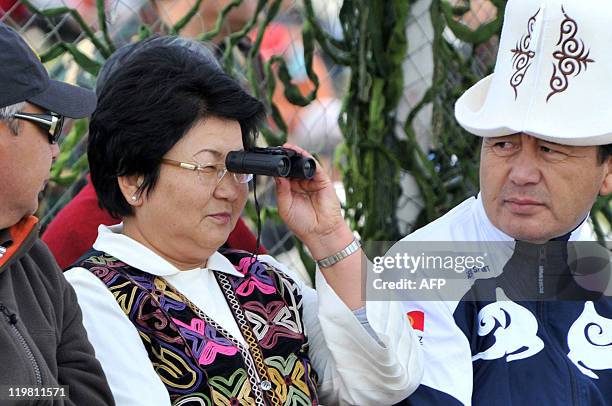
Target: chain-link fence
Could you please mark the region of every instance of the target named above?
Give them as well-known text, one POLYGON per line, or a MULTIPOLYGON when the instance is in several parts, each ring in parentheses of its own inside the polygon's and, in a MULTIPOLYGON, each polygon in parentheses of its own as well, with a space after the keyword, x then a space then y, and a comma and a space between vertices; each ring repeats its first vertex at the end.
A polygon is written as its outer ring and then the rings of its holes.
MULTIPOLYGON (((216 43, 223 66, 266 102, 271 116, 260 142, 276 145, 286 139, 315 152, 336 183, 348 219, 364 238, 393 241, 436 218, 478 190, 478 139, 458 127, 453 116, 454 101, 466 89, 492 70, 505 4, 504 0, 417 0, 360 1, 346 0, 231 0, 0 0, 0 20, 19 30, 37 50, 53 77, 92 88, 101 65, 119 46, 159 33, 180 34, 216 43)), ((57 213, 86 183, 87 163, 85 153, 87 122, 75 122, 62 144, 62 152, 52 171, 52 182, 39 211, 44 227, 51 222, 57 213)), ((263 243, 272 254, 284 256, 283 260, 312 270, 312 264, 285 227, 272 221, 275 217, 273 192, 266 181, 257 186, 264 214, 263 243)), ((596 205, 594 227, 600 238, 608 227, 610 216, 607 199, 596 205)), ((249 205, 246 212, 253 219, 253 207, 249 205)))

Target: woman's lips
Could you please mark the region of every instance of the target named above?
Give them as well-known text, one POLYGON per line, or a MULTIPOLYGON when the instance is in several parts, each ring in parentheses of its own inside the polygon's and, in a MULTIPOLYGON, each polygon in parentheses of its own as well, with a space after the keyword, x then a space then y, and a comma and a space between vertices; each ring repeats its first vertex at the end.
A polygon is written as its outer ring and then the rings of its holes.
POLYGON ((215 222, 222 225, 229 224, 231 220, 231 213, 225 212, 219 212, 221 213, 216 213, 210 214, 206 217, 208 217, 215 222))

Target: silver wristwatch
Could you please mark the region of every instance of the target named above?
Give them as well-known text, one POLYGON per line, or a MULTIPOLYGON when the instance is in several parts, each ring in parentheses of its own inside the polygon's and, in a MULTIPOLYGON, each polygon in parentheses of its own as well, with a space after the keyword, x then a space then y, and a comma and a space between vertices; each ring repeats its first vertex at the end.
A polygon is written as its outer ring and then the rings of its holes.
POLYGON ((352 242, 346 247, 342 250, 332 255, 317 261, 316 262, 319 268, 324 268, 329 267, 333 265, 357 251, 361 246, 361 245, 355 237, 352 242))

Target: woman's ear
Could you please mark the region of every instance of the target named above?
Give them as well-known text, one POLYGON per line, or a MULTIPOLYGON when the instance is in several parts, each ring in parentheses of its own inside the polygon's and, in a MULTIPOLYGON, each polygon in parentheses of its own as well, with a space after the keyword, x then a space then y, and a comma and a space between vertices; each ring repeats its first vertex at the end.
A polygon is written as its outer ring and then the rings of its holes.
POLYGON ((117 179, 118 184, 126 201, 132 206, 137 207, 142 204, 142 200, 141 196, 142 194, 140 189, 144 180, 143 175, 131 175, 127 176, 119 176, 117 179))

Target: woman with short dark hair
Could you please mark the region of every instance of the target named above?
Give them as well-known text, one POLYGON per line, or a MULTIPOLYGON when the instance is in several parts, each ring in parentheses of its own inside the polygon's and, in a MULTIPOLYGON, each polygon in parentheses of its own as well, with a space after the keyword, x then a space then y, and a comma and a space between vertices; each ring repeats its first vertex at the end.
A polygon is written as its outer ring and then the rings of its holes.
MULTIPOLYGON (((262 103, 245 92, 236 81, 223 72, 212 55, 200 45, 183 46, 162 37, 128 56, 119 69, 107 79, 100 93, 99 104, 91 120, 88 153, 92 180, 103 207, 124 220, 119 226, 101 226, 94 246, 66 276, 77 291, 88 333, 119 405, 243 405, 336 404, 392 404, 405 398, 419 384, 422 368, 418 344, 397 303, 364 303, 361 298, 361 261, 357 244, 341 215, 340 206, 329 178, 318 168, 312 181, 277 179, 278 206, 281 217, 323 267, 317 273, 317 291, 308 288, 273 258, 234 250, 219 250, 239 217, 246 203, 251 175, 228 172, 224 164, 228 152, 251 147, 265 112, 262 103)), ((304 155, 308 152, 286 145, 304 155)))

